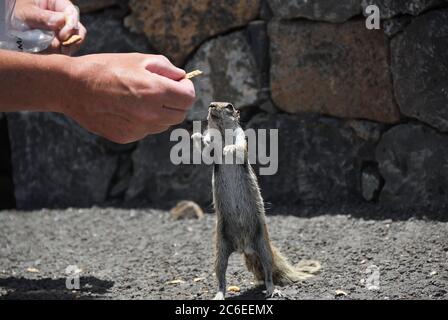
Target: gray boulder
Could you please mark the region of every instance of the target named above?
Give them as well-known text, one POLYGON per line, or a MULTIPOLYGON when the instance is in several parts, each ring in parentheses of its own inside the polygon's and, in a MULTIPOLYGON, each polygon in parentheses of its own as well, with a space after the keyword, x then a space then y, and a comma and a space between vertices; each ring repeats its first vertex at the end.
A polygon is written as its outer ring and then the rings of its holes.
POLYGON ((117 157, 109 153, 106 141, 87 132, 70 120, 59 114, 23 112, 25 113, 8 113, 7 115, 12 154, 12 164, 16 203, 19 209, 57 208, 64 207, 89 207, 96 205, 103 204, 107 198, 108 189, 117 166, 117 157))
POLYGON ((14 189, 12 181, 12 177, 10 159, 10 155, 9 140, 6 117, 3 113, 0 113, 0 209, 12 208, 15 206, 14 197, 14 189))
POLYGON ((332 22, 343 22, 354 16, 355 16, 361 13, 360 0, 341 0, 337 1, 319 0, 292 0, 288 1, 280 0, 269 0, 269 3, 275 17, 278 17, 284 19, 298 18, 303 17, 312 20, 318 20, 332 22))
POLYGON ((80 10, 81 14, 86 13, 97 11, 116 5, 120 4, 120 2, 124 2, 125 1, 117 0, 73 0, 72 2, 76 5, 77 5, 80 10))
POLYGON ((155 52, 144 35, 140 35, 132 33, 123 26, 123 19, 127 12, 126 8, 113 7, 102 11, 81 15, 81 20, 88 31, 87 37, 85 43, 77 54, 82 55, 97 53, 123 53, 130 52, 151 53, 155 52))
POLYGON ((237 108, 241 108, 255 105, 259 100, 261 81, 256 59, 249 43, 246 32, 242 31, 238 31, 227 35, 210 40, 201 46, 190 61, 186 64, 186 70, 193 70, 198 69, 203 71, 203 75, 194 80, 196 91, 202 93, 198 96, 193 108, 189 111, 187 119, 191 120, 202 120, 206 118, 209 103, 212 101, 228 101, 233 103, 237 108))
POLYGON ((260 0, 226 1, 194 0, 173 1, 129 0, 130 13, 124 20, 124 25, 133 32, 145 34, 147 38, 155 47, 157 51, 171 59, 175 64, 180 66, 185 64, 187 58, 205 41, 218 35, 227 33, 237 28, 241 28, 257 18, 260 14, 260 0))
POLYGON ((282 114, 270 115, 261 114, 255 117, 248 123, 248 127, 258 129, 278 129, 279 140, 278 145, 279 161, 277 174, 273 175, 259 176, 262 192, 265 200, 274 203, 294 204, 333 203, 362 200, 361 177, 362 169, 365 163, 370 163, 375 160, 375 148, 377 137, 376 131, 381 129, 373 123, 369 123, 369 130, 360 130, 365 126, 346 121, 330 118, 311 116, 295 116, 282 114))
POLYGON ((392 40, 392 65, 395 93, 401 112, 406 115, 420 120, 443 131, 448 131, 448 16, 448 10, 430 12, 415 19, 404 31, 392 40))
POLYGON ((389 19, 383 21, 382 28, 384 32, 387 36, 391 38, 395 36, 397 34, 403 31, 407 25, 409 25, 412 21, 412 17, 410 16, 400 16, 389 19))
POLYGON ((363 9, 363 13, 365 14, 365 8, 370 5, 376 5, 380 10, 380 15, 381 19, 386 19, 402 14, 418 15, 424 11, 431 8, 444 3, 445 0, 362 0, 361 5, 363 9))
POLYGON ((384 134, 377 148, 376 153, 380 171, 385 180, 385 184, 380 195, 380 201, 384 203, 399 207, 422 206, 448 204, 448 137, 426 126, 418 124, 404 124, 392 128, 384 134))

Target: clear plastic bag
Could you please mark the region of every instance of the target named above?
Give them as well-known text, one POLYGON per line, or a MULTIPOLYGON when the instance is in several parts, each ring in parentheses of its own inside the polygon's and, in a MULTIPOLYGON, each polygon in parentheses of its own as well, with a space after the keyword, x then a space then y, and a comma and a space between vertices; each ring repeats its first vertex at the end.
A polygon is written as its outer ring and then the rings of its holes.
POLYGON ((16 0, 0 0, 0 14, 4 15, 0 20, 3 25, 0 29, 1 34, 0 43, 0 49, 28 52, 32 52, 33 53, 43 51, 49 47, 55 36, 54 32, 46 30, 34 29, 29 28, 26 24, 15 17, 14 12, 16 0))

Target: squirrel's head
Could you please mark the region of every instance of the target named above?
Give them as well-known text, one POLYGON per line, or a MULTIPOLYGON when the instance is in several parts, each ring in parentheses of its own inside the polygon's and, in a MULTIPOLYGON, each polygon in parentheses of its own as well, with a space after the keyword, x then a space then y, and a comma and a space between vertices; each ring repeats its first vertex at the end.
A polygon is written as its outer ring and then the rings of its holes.
POLYGON ((221 131, 227 129, 235 129, 239 127, 239 122, 240 114, 238 110, 236 110, 232 104, 227 102, 212 102, 209 106, 209 112, 207 117, 209 128, 213 128, 217 129, 221 131))

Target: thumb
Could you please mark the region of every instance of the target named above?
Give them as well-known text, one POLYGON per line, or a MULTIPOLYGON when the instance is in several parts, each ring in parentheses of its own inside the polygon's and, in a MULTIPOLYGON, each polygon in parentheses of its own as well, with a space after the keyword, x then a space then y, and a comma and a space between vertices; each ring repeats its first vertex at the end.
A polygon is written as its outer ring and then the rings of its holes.
POLYGON ((27 13, 26 18, 24 22, 31 28, 36 28, 40 29, 56 31, 62 28, 65 24, 65 17, 64 13, 60 12, 56 12, 37 8, 27 13))
POLYGON ((156 56, 149 60, 147 64, 146 69, 151 72, 177 81, 181 79, 186 75, 185 71, 173 65, 167 58, 160 56, 156 56))

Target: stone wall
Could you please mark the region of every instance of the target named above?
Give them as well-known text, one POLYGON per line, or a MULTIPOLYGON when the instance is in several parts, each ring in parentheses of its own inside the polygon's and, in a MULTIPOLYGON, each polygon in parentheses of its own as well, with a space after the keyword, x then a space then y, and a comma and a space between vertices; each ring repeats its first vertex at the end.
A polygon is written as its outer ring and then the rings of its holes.
MULTIPOLYGON (((191 120, 203 119, 209 102, 215 100, 231 101, 241 109, 243 121, 248 128, 279 128, 279 171, 277 175, 259 177, 265 199, 274 204, 297 204, 370 202, 397 207, 422 206, 443 206, 448 204, 448 34, 448 0, 313 0, 251 0, 235 1, 190 0, 180 1, 145 0, 77 0, 83 13, 82 19, 89 31, 89 38, 81 54, 105 52, 131 52, 162 53, 187 70, 202 69, 205 75, 194 80, 198 99, 182 127, 191 129, 191 120), (367 30, 363 10, 369 3, 379 6, 382 18, 380 30, 367 30)), ((70 120, 58 114, 7 114, 15 197, 18 208, 113 205, 166 207, 181 199, 193 199, 205 207, 211 204, 210 168, 200 165, 173 166, 169 160, 169 132, 149 137, 138 143, 122 146, 91 135, 70 120)), ((7 143, 1 139, 0 191, 9 190, 5 159, 7 143)), ((6 121, 0 117, 0 130, 5 136, 6 121)))

